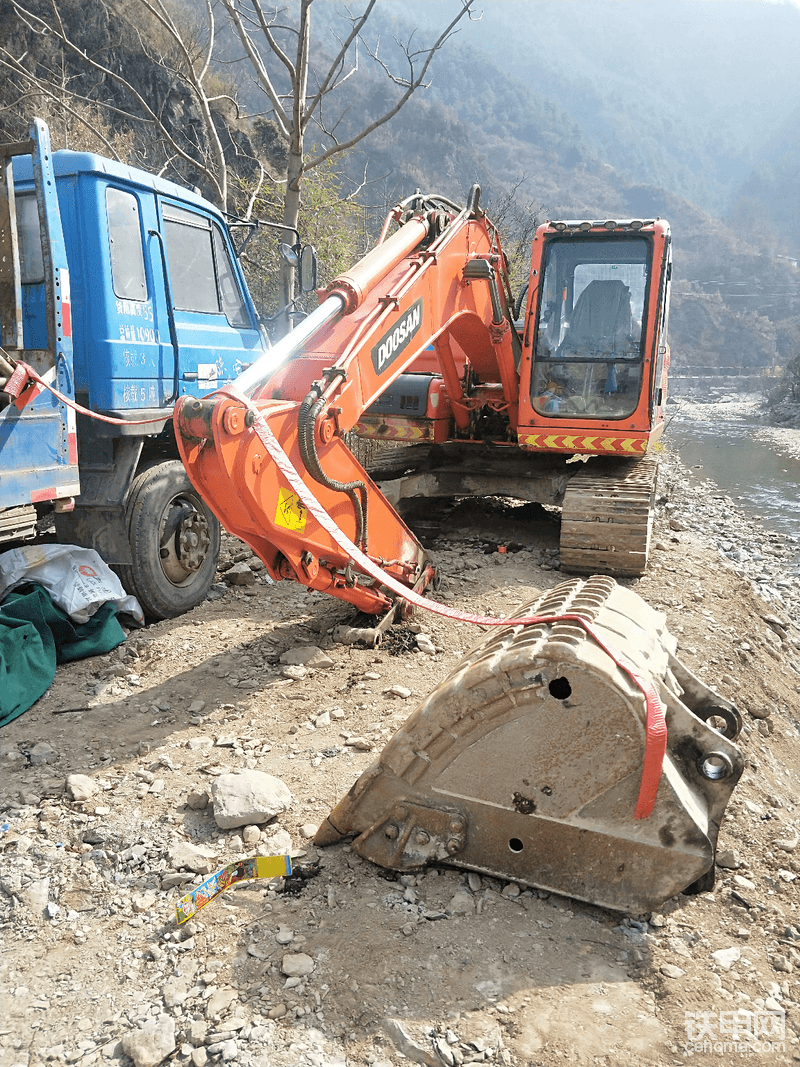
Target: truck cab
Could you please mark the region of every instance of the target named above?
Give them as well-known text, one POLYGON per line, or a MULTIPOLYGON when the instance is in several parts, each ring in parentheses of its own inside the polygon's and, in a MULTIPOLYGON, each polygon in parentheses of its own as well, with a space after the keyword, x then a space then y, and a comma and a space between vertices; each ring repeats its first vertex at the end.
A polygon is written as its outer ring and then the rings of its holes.
POLYGON ((0 542, 30 538, 43 511, 53 508, 59 541, 91 547, 117 568, 126 587, 139 598, 149 618, 164 618, 182 613, 204 599, 215 573, 220 534, 218 520, 193 489, 179 461, 170 415, 179 396, 201 396, 235 378, 268 348, 223 215, 197 193, 159 177, 97 155, 67 151, 42 151, 45 126, 35 123, 29 152, 9 156, 4 202, 12 204, 18 251, 17 287, 22 316, 22 344, 5 346, 8 353, 46 375, 55 371, 53 386, 104 421, 73 412, 47 392, 22 405, 8 402, 0 410, 0 542), (38 474, 66 431, 67 496, 62 489, 48 497, 38 474), (53 293, 67 294, 73 351, 65 352, 63 332, 51 327, 53 293), (52 233, 60 222, 66 259, 58 284, 51 284, 52 233), (45 425, 37 415, 37 407, 64 416, 45 425), (53 175, 56 197, 42 178, 43 164, 53 175), (3 515, 18 514, 21 520, 3 522, 3 515), (70 465, 70 427, 72 423, 73 461, 70 465), (50 196, 49 214, 42 210, 50 196))

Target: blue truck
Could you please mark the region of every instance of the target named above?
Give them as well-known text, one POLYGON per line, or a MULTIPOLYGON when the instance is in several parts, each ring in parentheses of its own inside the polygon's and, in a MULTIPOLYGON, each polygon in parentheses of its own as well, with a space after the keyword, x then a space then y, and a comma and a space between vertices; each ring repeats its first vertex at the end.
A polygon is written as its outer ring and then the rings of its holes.
POLYGON ((235 378, 268 349, 268 341, 249 294, 224 214, 196 193, 138 169, 92 154, 51 150, 48 126, 35 119, 28 140, 0 147, 0 548, 35 537, 51 513, 59 542, 94 548, 117 572, 151 619, 173 618, 203 601, 214 578, 220 543, 220 523, 193 488, 178 457, 170 416, 180 395, 202 396, 235 378), (4 390, 18 361, 30 366, 61 395, 112 421, 101 421, 75 411, 40 384, 30 382, 17 398, 4 390))

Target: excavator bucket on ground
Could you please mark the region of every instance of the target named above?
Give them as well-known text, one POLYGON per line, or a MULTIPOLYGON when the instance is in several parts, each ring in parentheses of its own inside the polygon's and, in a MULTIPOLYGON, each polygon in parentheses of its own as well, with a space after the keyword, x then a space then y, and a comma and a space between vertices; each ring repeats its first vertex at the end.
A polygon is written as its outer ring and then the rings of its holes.
POLYGON ((320 826, 314 843, 327 846, 354 834, 353 851, 386 868, 409 873, 430 864, 445 864, 549 890, 601 906, 637 914, 650 911, 680 891, 712 887, 717 836, 728 799, 743 770, 743 757, 734 742, 741 725, 737 710, 702 683, 675 657, 676 641, 665 628, 665 617, 611 578, 596 576, 562 583, 514 616, 542 616, 547 622, 503 627, 485 636, 418 708, 320 826), (668 729, 646 800, 645 763, 653 770, 649 718, 655 689, 668 729))

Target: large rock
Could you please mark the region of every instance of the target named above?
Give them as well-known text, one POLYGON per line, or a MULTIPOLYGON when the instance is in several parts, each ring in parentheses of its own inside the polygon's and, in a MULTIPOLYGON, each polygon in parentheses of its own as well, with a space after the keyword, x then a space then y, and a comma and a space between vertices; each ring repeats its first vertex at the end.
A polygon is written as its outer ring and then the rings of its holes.
POLYGON ((214 814, 217 825, 222 829, 229 829, 250 824, 263 824, 289 808, 292 796, 287 786, 279 778, 257 770, 247 770, 242 772, 225 774, 216 779, 212 787, 214 814))
POLYGON ((290 833, 280 826, 273 832, 270 830, 264 832, 270 835, 259 843, 257 849, 258 855, 265 856, 284 855, 292 852, 294 846, 290 833))
POLYGON ((53 763, 57 758, 57 753, 55 749, 46 742, 43 741, 36 744, 29 752, 29 761, 32 766, 53 763))
POLYGON ((244 562, 238 562, 222 575, 223 581, 231 585, 244 586, 250 586, 256 583, 257 578, 250 567, 244 562))
POLYGON ((281 968, 282 974, 289 977, 301 977, 309 975, 313 972, 315 965, 314 960, 308 955, 304 953, 286 954, 282 959, 281 968))
POLYGON ((715 961, 720 968, 725 971, 729 971, 734 963, 738 961, 741 957, 741 950, 736 946, 718 950, 711 953, 711 959, 715 961))
POLYGON ((91 777, 81 774, 70 774, 66 780, 66 789, 72 799, 77 802, 88 800, 98 792, 99 788, 97 784, 91 777))
POLYGON ((237 993, 233 988, 224 988, 215 990, 208 999, 206 1003, 206 1018, 213 1019, 221 1017, 238 997, 237 993))
POLYGON ((32 881, 25 887, 18 891, 20 898, 37 918, 41 918, 49 899, 50 877, 45 877, 40 879, 32 881))
POLYGON ((162 988, 162 993, 166 1007, 170 1008, 182 1005, 186 1000, 188 996, 188 979, 184 977, 179 977, 167 981, 162 988))
POLYGON ((132 1058, 136 1067, 157 1067, 175 1048, 175 1025, 171 1018, 163 1017, 148 1023, 142 1028, 130 1032, 122 1037, 123 1051, 132 1058))
POLYGON ((388 1017, 383 1020, 383 1030, 391 1040, 397 1049, 405 1058, 428 1067, 441 1067, 443 1061, 437 1053, 430 1047, 426 1048, 422 1043, 413 1037, 405 1022, 388 1017))
POLYGON ((446 909, 447 915, 461 915, 474 913, 476 908, 475 899, 471 893, 464 889, 459 889, 455 894, 447 905, 446 909))

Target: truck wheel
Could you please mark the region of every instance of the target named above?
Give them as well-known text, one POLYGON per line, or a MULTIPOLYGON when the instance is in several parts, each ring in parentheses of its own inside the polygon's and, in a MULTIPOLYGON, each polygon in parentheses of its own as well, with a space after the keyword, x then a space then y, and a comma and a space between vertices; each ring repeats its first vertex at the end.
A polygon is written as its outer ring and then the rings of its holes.
POLYGON ((140 602, 146 617, 155 620, 176 617, 195 607, 205 599, 214 578, 220 547, 220 523, 192 486, 180 461, 165 461, 142 472, 133 481, 126 508, 129 539, 133 560, 131 565, 117 568, 123 584, 140 602))

